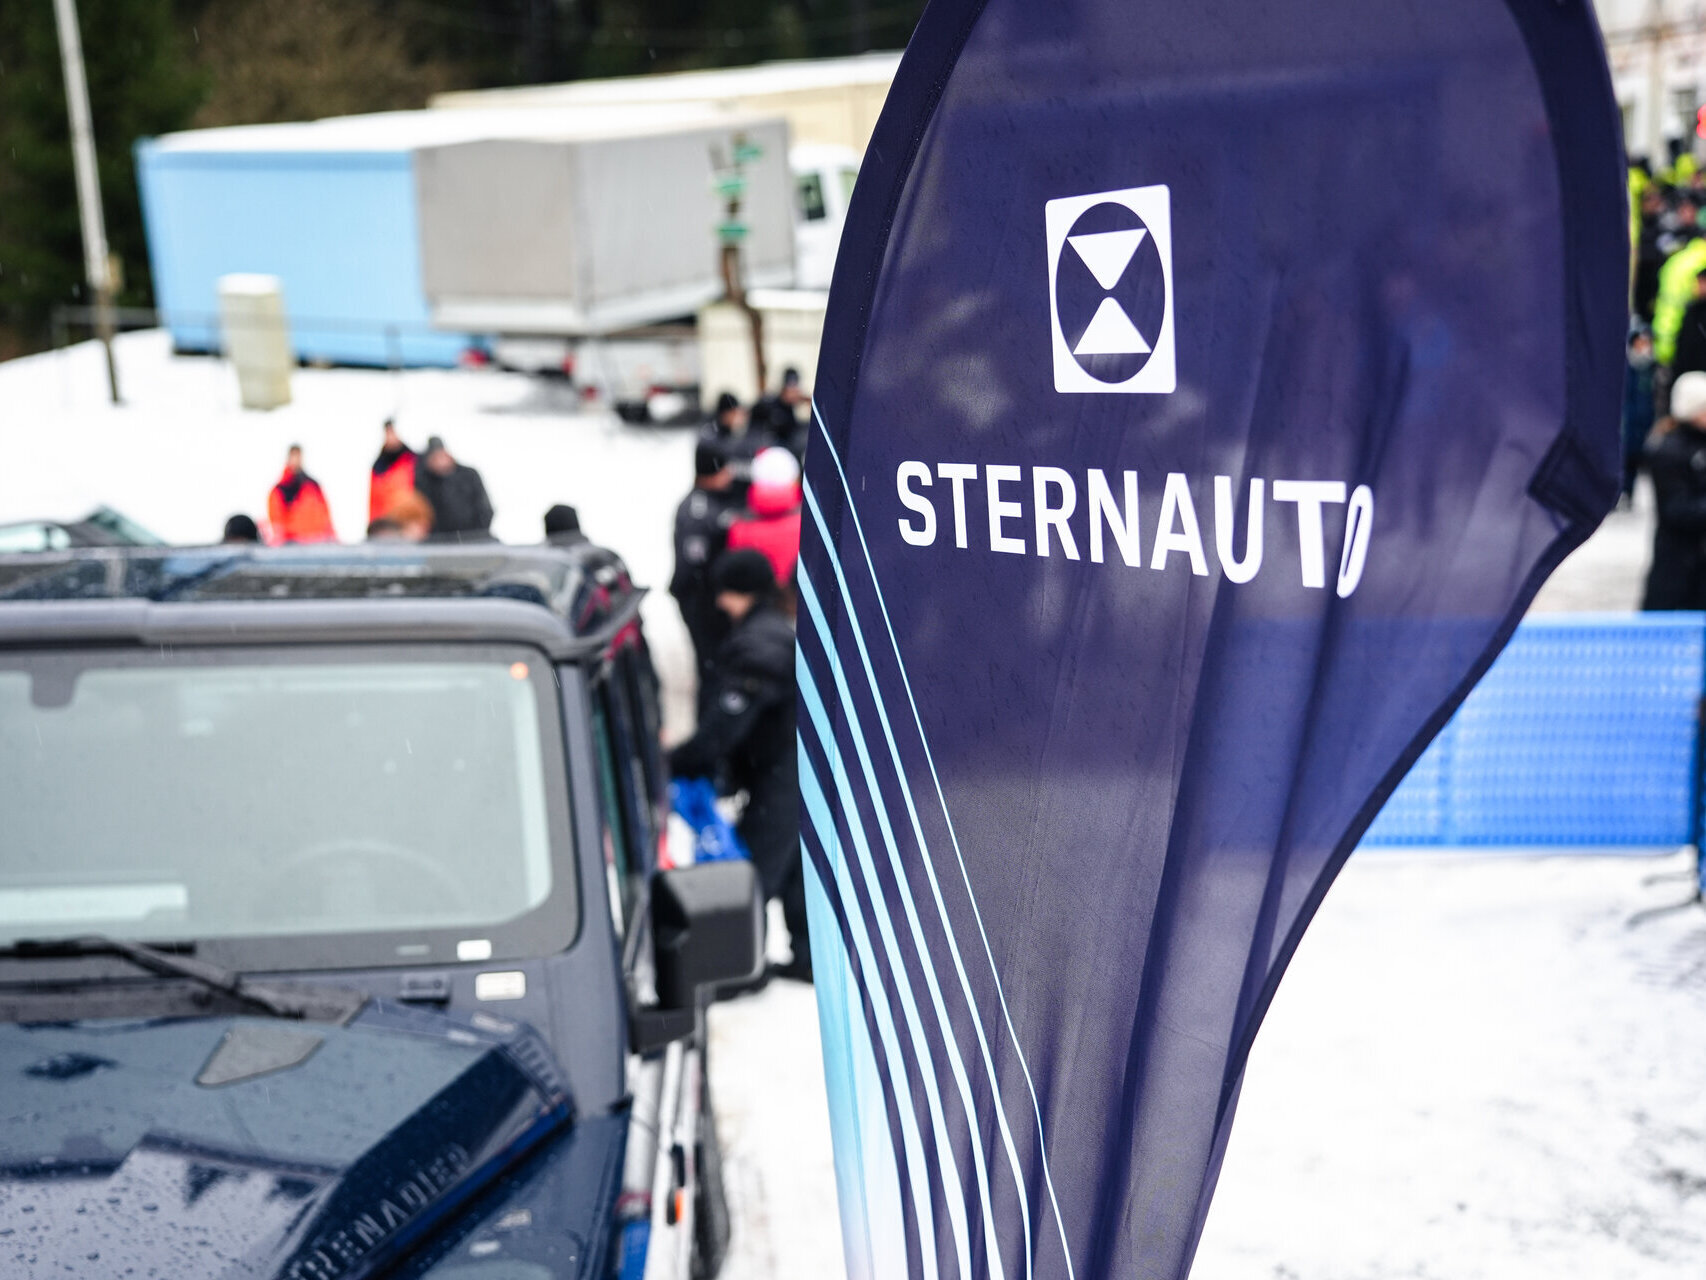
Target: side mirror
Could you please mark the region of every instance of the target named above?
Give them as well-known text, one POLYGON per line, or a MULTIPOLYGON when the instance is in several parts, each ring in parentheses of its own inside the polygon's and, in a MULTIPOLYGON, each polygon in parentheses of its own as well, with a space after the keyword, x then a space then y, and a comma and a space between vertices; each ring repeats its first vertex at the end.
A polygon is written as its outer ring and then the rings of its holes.
POLYGON ((743 859, 702 863, 659 873, 652 881, 650 905, 659 1008, 667 1010, 696 1010, 704 990, 720 984, 755 979, 763 962, 764 904, 754 866, 743 859))

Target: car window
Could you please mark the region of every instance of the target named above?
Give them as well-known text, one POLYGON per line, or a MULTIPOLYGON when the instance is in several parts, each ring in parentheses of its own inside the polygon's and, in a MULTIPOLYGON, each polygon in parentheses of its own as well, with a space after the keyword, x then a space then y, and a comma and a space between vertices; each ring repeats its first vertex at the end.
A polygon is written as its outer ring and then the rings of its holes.
POLYGON ((658 699, 658 685, 649 657, 643 645, 636 643, 617 656, 616 670, 624 703, 627 707, 634 737, 633 792, 635 809, 643 816, 643 827, 647 837, 645 864, 649 870, 655 863, 652 853, 657 847, 666 797, 668 780, 661 749, 661 710, 658 699))
POLYGON ((796 196, 799 219, 808 222, 822 221, 827 216, 824 187, 821 175, 816 172, 798 175, 796 179, 796 196))
POLYGON ((629 855, 628 872, 641 875, 650 869, 651 861, 648 851, 652 825, 643 769, 640 756, 641 747, 633 712, 618 668, 601 690, 611 727, 611 738, 616 760, 616 777, 622 821, 627 834, 629 855))
POLYGON ((0 527, 0 553, 37 552, 48 550, 62 550, 68 547, 70 540, 64 529, 57 526, 40 523, 27 523, 0 527))
POLYGON ((119 544, 141 546, 165 546, 164 540, 112 508, 101 506, 85 517, 84 523, 103 531, 119 544))
POLYGON ((632 893, 630 846, 619 780, 618 750, 614 737, 608 706, 608 686, 596 690, 592 703, 591 726, 594 740, 600 796, 600 824, 610 908, 618 933, 624 932, 632 893))
POLYGON ((552 901, 558 925, 545 931, 564 946, 573 931, 572 863, 554 674, 538 653, 518 647, 481 646, 478 652, 362 655, 297 650, 147 653, 105 659, 68 654, 6 655, 0 668, 0 876, 0 940, 94 932, 170 940, 363 939, 363 962, 399 963, 533 953, 545 939, 526 921, 552 901))
POLYGON ((843 209, 847 208, 850 202, 858 174, 857 168, 843 167, 838 172, 840 183, 843 209))

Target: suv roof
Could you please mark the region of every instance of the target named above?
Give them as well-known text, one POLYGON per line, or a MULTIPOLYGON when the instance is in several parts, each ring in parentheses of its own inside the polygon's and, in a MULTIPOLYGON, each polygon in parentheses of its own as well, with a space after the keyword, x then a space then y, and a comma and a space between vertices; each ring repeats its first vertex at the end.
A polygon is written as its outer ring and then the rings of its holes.
POLYGON ((616 553, 583 540, 566 545, 514 547, 492 542, 457 544, 294 545, 285 547, 97 548, 0 556, 0 646, 55 638, 115 642, 254 642, 314 638, 341 640, 515 638, 539 645, 561 660, 598 654, 633 621, 643 594, 616 553))

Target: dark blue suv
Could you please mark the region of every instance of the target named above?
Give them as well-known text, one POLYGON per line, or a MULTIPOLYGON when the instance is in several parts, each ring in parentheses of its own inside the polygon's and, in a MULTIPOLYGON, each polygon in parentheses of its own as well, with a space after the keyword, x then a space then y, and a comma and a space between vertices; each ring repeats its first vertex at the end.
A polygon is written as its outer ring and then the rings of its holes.
POLYGON ((730 1234, 704 1077, 704 1007, 716 985, 752 977, 759 967, 762 914, 750 866, 739 862, 660 870, 664 787, 656 681, 639 622, 640 592, 615 554, 598 548, 421 547, 393 544, 351 548, 98 549, 0 559, 0 1275, 338 1279, 380 1275, 475 1280, 714 1276, 730 1234))

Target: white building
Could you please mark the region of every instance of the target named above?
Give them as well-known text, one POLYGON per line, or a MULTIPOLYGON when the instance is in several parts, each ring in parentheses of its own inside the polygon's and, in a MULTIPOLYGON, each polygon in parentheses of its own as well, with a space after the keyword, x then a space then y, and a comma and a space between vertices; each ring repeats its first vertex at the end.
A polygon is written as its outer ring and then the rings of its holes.
POLYGON ((1621 108, 1628 151, 1633 156, 1644 156, 1661 165, 1685 148, 1706 154, 1706 147, 1696 135, 1697 112, 1706 102, 1706 0, 1594 0, 1602 27, 1618 100, 1621 108))

